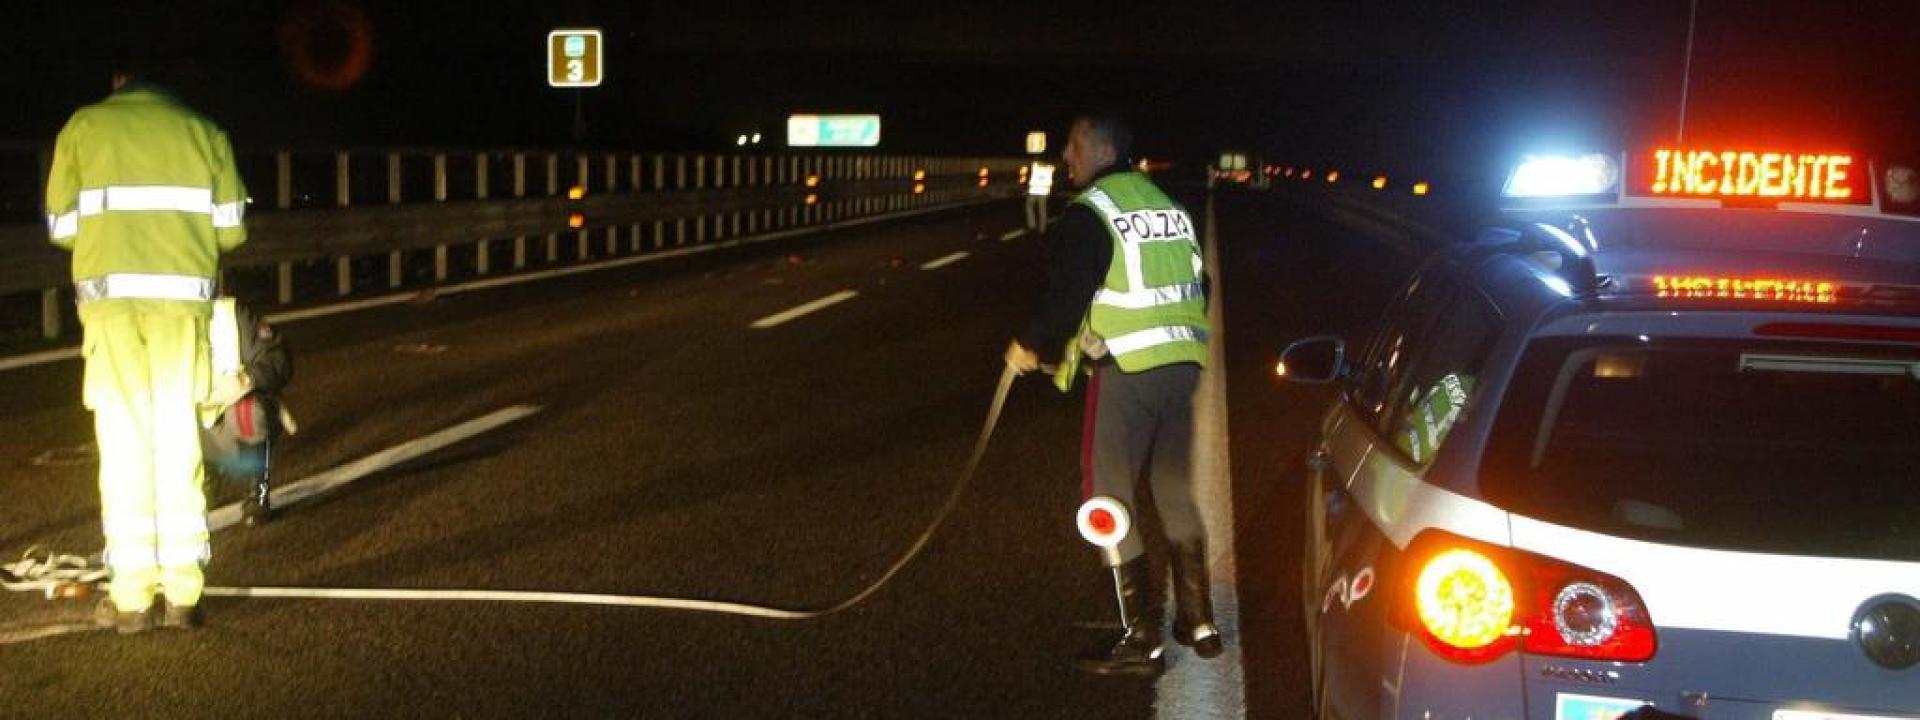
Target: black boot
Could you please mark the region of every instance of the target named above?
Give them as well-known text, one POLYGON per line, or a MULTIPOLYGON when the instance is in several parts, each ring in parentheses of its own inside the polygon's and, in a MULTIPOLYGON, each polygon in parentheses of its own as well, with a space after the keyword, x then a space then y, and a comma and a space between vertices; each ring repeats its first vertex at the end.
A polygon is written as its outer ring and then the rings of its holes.
POLYGON ((1223 647, 1219 631, 1214 624, 1204 544, 1199 542, 1174 546, 1172 565, 1176 606, 1175 638, 1180 644, 1191 646, 1201 658, 1214 658, 1221 654, 1223 647))
POLYGON ((1112 569, 1113 580, 1125 634, 1106 652, 1080 658, 1078 665, 1082 670, 1103 675, 1136 675, 1148 677, 1158 676, 1164 666, 1160 634, 1158 604, 1153 602, 1146 558, 1142 557, 1112 569))

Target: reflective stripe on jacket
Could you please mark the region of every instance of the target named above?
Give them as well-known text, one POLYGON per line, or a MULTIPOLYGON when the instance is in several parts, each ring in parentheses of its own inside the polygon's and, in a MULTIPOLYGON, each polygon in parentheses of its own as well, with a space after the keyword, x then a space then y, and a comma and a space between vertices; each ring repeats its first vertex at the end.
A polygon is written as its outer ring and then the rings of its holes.
POLYGON ((218 256, 243 244, 246 195, 226 134, 213 123, 156 88, 133 85, 75 113, 59 134, 47 184, 46 205, 50 241, 73 252, 72 273, 83 299, 211 300, 210 280, 216 275, 218 256))

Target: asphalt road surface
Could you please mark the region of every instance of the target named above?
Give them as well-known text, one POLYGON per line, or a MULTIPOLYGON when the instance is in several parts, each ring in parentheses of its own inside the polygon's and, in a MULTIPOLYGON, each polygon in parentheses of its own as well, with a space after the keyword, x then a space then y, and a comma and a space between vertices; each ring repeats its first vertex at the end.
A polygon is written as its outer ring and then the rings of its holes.
MULTIPOLYGON (((459 588, 689 597, 795 608, 829 607, 871 583, 922 531, 958 477, 1000 375, 1002 349, 1036 298, 1042 240, 1018 235, 1020 206, 1006 202, 766 244, 304 321, 281 328, 298 355, 289 401, 303 428, 275 457, 282 482, 308 477, 516 405, 539 411, 293 506, 273 525, 216 532, 209 581, 222 587, 459 588)), ((0 716, 291 717, 432 716, 1132 718, 1238 714, 1241 699, 1168 705, 1154 682, 1080 675, 1071 658, 1110 639, 1114 621, 1108 576, 1073 528, 1082 399, 1030 377, 1017 382, 971 490, 920 558, 861 606, 821 619, 787 621, 661 609, 525 603, 208 597, 208 628, 124 638, 102 631, 57 632, 87 616, 87 603, 0 596, 0 669, 0 716)), ((1331 209, 1270 194, 1221 194, 1216 205, 1226 319, 1227 401, 1239 615, 1236 659, 1251 717, 1299 718, 1306 701, 1298 622, 1298 469, 1329 392, 1276 382, 1270 370, 1285 340, 1315 333, 1364 334, 1409 262, 1370 225, 1331 209)), ((65 361, 0 374, 0 561, 35 543, 81 553, 99 549, 89 416, 77 404, 78 363, 65 361)))

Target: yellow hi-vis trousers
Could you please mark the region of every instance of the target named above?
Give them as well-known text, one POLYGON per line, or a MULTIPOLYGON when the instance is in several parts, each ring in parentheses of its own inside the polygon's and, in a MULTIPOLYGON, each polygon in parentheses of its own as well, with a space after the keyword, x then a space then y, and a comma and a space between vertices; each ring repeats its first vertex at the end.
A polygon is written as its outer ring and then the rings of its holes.
POLYGON ((100 462, 99 482, 107 563, 112 572, 110 595, 119 610, 134 611, 150 607, 157 593, 163 593, 172 605, 197 605, 205 585, 202 567, 209 555, 203 463, 197 423, 197 405, 208 383, 207 319, 177 305, 166 307, 165 301, 103 300, 83 306, 85 373, 83 388, 85 404, 94 411, 100 462))

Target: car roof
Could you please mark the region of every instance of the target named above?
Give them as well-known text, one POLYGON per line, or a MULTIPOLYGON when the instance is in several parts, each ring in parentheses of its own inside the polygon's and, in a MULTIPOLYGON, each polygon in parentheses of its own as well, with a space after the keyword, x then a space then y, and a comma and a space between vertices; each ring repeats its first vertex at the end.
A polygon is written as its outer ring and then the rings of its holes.
POLYGON ((1847 312, 1854 314, 1920 316, 1920 221, 1854 214, 1787 213, 1755 209, 1608 208, 1575 212, 1548 210, 1508 213, 1471 242, 1455 244, 1441 255, 1469 270, 1475 284, 1511 320, 1531 323, 1552 308, 1558 313, 1656 309, 1847 312), (1710 287, 1719 282, 1720 293, 1660 293, 1668 282, 1710 287), (1771 296, 1793 300, 1759 301, 1741 292, 1742 283, 1767 283, 1771 296), (1817 295, 1818 287, 1831 285, 1829 295, 1817 295))

